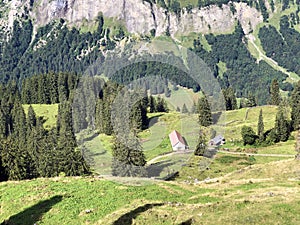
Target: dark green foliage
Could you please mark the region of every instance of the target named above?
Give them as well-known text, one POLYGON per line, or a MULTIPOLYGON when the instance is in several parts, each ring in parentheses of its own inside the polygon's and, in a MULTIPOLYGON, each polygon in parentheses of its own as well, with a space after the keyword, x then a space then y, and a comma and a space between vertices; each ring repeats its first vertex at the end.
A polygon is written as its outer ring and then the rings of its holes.
MULTIPOLYGON (((189 88, 193 88, 195 91, 199 91, 200 87, 188 74, 179 68, 186 68, 182 59, 175 56, 173 52, 168 52, 169 57, 177 60, 171 64, 177 65, 176 67, 172 65, 160 62, 154 61, 147 61, 143 60, 140 62, 135 63, 133 62, 129 65, 124 67, 120 69, 111 76, 110 79, 120 84, 128 84, 135 80, 136 80, 146 77, 148 79, 144 79, 142 84, 148 91, 150 88, 150 93, 153 95, 165 93, 165 91, 168 91, 167 85, 169 80, 173 83, 189 88)), ((118 67, 118 60, 112 60, 112 67, 118 67)), ((135 58, 138 62, 139 57, 135 58)))
POLYGON ((271 84, 270 92, 271 96, 270 104, 273 105, 279 105, 281 100, 279 88, 279 85, 277 79, 274 79, 271 84))
MULTIPOLYGON (((90 33, 78 33, 80 32, 73 27, 70 31, 63 20, 58 21, 54 21, 45 26, 38 29, 31 45, 30 44, 32 37, 32 26, 30 21, 26 21, 21 24, 15 21, 14 28, 13 38, 4 46, 4 57, 1 57, 0 61, 1 69, 0 68, 1 80, 5 81, 11 79, 25 78, 37 74, 44 74, 51 71, 58 72, 66 72, 83 73, 87 67, 94 63, 99 58, 103 58, 102 52, 98 50, 100 46, 96 41, 103 37, 103 16, 98 16, 98 27, 94 34, 90 33), (88 53, 83 55, 82 52, 87 50, 91 48, 94 49, 88 53), (40 40, 47 41, 46 45, 41 45, 40 40)), ((114 42, 108 36, 107 43, 108 41, 107 48, 112 49, 114 46, 114 42)))
POLYGON ((289 1, 291 0, 282 0, 282 9, 283 11, 289 8, 289 1))
POLYGON ((14 79, 18 79, 20 75, 20 69, 18 66, 20 61, 28 47, 31 41, 33 27, 31 21, 25 21, 21 23, 14 19, 13 29, 13 33, 11 39, 4 46, 0 60, 0 72, 1 76, 0 79, 3 81, 7 81, 13 77, 14 79))
POLYGON ((257 132, 258 138, 259 136, 259 141, 260 143, 264 141, 264 129, 263 114, 262 110, 261 108, 258 120, 257 132))
POLYGON ((300 33, 294 29, 290 27, 290 24, 288 16, 283 16, 280 21, 280 28, 279 33, 274 26, 266 26, 261 28, 259 32, 259 37, 261 41, 264 50, 267 56, 275 60, 281 66, 285 68, 298 74, 300 73, 300 67, 299 63, 300 53, 299 41, 300 37, 300 33))
POLYGON ((248 97, 246 101, 246 107, 253 107, 257 106, 256 100, 254 95, 253 95, 251 91, 248 95, 248 97))
POLYGON ((197 110, 199 114, 198 119, 198 123, 202 126, 208 127, 209 126, 212 124, 212 115, 209 103, 206 97, 204 96, 200 98, 198 102, 198 110, 197 110))
POLYGON ((261 11, 263 17, 263 21, 266 22, 269 16, 267 10, 266 5, 265 7, 265 2, 262 0, 257 1, 259 2, 260 11, 261 11))
POLYGON ((241 132, 241 133, 243 140, 243 144, 245 145, 250 144, 248 145, 253 145, 257 139, 258 138, 257 136, 251 127, 245 126, 243 126, 241 132))
POLYGON ((200 132, 197 145, 195 149, 194 154, 198 156, 203 156, 205 152, 207 149, 207 140, 205 135, 203 131, 200 131, 200 132))
POLYGON ((265 132, 265 142, 268 144, 273 144, 278 142, 279 140, 278 136, 275 129, 273 128, 265 132))
POLYGON ((185 114, 189 112, 185 104, 183 104, 181 112, 185 114))
MULTIPOLYGON (((250 54, 247 48, 247 45, 241 25, 238 23, 235 32, 232 34, 213 36, 215 35, 207 35, 205 36, 208 42, 211 46, 211 51, 207 52, 201 44, 200 40, 195 40, 193 50, 206 62, 213 72, 216 77, 218 76, 223 89, 230 87, 234 89, 237 97, 247 97, 249 92, 252 92, 254 96, 256 96, 258 100, 257 105, 265 104, 268 100, 269 92, 267 88, 264 88, 270 86, 272 80, 275 78, 281 83, 287 76, 281 72, 277 71, 263 61, 257 63, 255 58, 250 54), (223 74, 223 78, 220 78, 217 64, 221 61, 226 64, 227 71, 223 74)), ((270 42, 273 45, 277 45, 270 42)))
POLYGON ((172 11, 178 16, 180 16, 181 10, 180 2, 176 1, 178 0, 173 0, 170 7, 171 8, 171 12, 172 11))
POLYGON ((149 108, 149 112, 152 113, 156 111, 156 102, 155 98, 151 95, 150 94, 148 104, 149 108))
MULTIPOLYGON (((70 103, 65 103, 60 105, 59 109, 57 127, 55 130, 46 131, 43 126, 44 119, 37 117, 32 107, 29 105, 27 118, 20 101, 20 96, 15 82, 10 82, 4 86, 0 86, 0 91, 2 98, 0 101, 0 113, 1 117, 0 124, 1 137, 0 142, 0 180, 7 179, 15 180, 36 178, 42 176, 48 177, 57 176, 61 172, 67 175, 81 175, 90 171, 84 160, 80 151, 78 150, 76 141, 72 126, 72 112, 70 103)), ((68 85, 70 86, 72 82, 69 80, 68 85)), ((23 82, 25 86, 27 81, 23 82)))
POLYGON ((146 162, 145 157, 138 139, 135 137, 129 137, 125 133, 123 137, 122 135, 122 140, 119 140, 116 136, 114 140, 114 144, 112 149, 113 153, 112 172, 112 176, 131 177, 137 177, 148 176, 145 168, 146 162))
POLYGON ((138 101, 134 106, 131 112, 131 128, 132 128, 137 131, 140 131, 146 129, 148 126, 147 108, 147 105, 143 104, 142 101, 138 101))
POLYGON ((225 97, 226 110, 233 110, 237 109, 237 102, 236 97, 234 91, 230 86, 229 88, 228 88, 221 90, 223 91, 224 99, 225 97))
POLYGON ((29 78, 23 79, 22 84, 21 98, 23 104, 53 104, 65 101, 71 100, 72 95, 71 95, 75 88, 78 82, 78 76, 70 73, 58 73, 50 72, 49 74, 43 75, 36 75, 29 78))
POLYGON ((285 110, 286 107, 282 104, 280 104, 280 105, 277 112, 275 122, 275 126, 274 128, 278 138, 278 141, 287 141, 290 135, 290 124, 287 118, 287 113, 285 110))
POLYGON ((164 98, 162 98, 159 96, 158 95, 156 102, 155 112, 169 112, 169 110, 166 102, 164 98))
POLYGON ((95 118, 96 124, 96 129, 98 129, 100 133, 104 133, 108 135, 114 134, 113 133, 113 128, 111 122, 111 106, 113 103, 117 95, 120 88, 117 84, 111 82, 107 82, 104 86, 100 93, 99 99, 97 100, 96 109, 96 114, 95 118))
POLYGON ((272 13, 273 11, 274 13, 275 7, 274 0, 271 0, 270 3, 272 13))
POLYGON ((77 146, 76 138, 73 130, 72 121, 72 112, 71 103, 65 102, 61 104, 60 103, 58 111, 57 128, 58 136, 56 158, 58 159, 58 163, 57 167, 60 174, 62 172, 69 176, 83 175, 89 171, 89 169, 85 162, 81 153, 77 146))
POLYGON ((300 122, 300 82, 299 82, 297 83, 296 83, 293 91, 291 95, 291 122, 292 128, 293 130, 297 130, 299 128, 300 122))

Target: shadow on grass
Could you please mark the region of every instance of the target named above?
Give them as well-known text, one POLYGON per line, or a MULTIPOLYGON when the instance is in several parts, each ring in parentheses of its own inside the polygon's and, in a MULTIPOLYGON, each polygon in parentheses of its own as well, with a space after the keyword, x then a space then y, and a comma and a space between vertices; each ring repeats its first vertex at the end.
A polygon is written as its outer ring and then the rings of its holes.
POLYGON ((150 128, 158 122, 159 117, 160 117, 164 114, 160 114, 155 116, 154 116, 150 118, 149 117, 148 124, 148 128, 150 128))
POLYGON ((123 215, 116 220, 113 224, 114 225, 131 225, 133 223, 133 219, 135 219, 139 214, 148 210, 152 208, 157 206, 161 206, 165 204, 162 203, 157 203, 153 204, 146 204, 135 209, 123 215))
POLYGON ((2 225, 32 225, 39 221, 45 213, 49 211, 52 207, 53 206, 59 202, 62 201, 62 196, 54 196, 49 199, 41 201, 34 205, 28 208, 27 208, 21 212, 12 216, 7 220, 6 220, 0 224, 2 225))
MULTIPOLYGON (((175 162, 173 162, 170 160, 165 160, 154 164, 152 164, 147 167, 148 176, 151 177, 156 177, 160 176, 161 172, 165 169, 169 170, 169 166, 171 166, 175 164, 175 162)), ((170 173, 174 171, 169 171, 170 173)))

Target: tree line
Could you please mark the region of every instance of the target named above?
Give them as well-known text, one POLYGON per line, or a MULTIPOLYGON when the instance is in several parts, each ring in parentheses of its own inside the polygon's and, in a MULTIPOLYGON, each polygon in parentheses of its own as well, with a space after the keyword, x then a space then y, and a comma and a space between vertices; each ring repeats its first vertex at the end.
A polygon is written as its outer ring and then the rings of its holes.
POLYGON ((44 119, 36 115, 31 105, 26 114, 22 105, 19 92, 17 87, 16 82, 11 82, 5 86, 0 86, 1 97, 0 108, 0 160, 1 164, 0 168, 1 180, 14 180, 29 179, 39 177, 48 177, 57 176, 63 174, 69 176, 88 174, 90 171, 89 167, 85 162, 82 153, 78 148, 72 125, 72 108, 70 102, 66 101, 62 102, 59 106, 56 127, 46 131, 43 125, 44 119))
POLYGON ((248 144, 251 145, 255 144, 258 145, 268 145, 276 143, 281 141, 283 142, 287 141, 290 137, 290 132, 299 130, 300 120, 300 82, 296 83, 293 91, 289 100, 280 98, 278 84, 275 79, 272 83, 271 91, 272 90, 271 104, 279 106, 278 107, 275 120, 274 127, 266 131, 264 130, 263 113, 260 109, 259 119, 258 117, 257 133, 255 133, 252 127, 246 126, 242 127, 241 133, 243 140, 244 145, 248 144), (291 110, 289 113, 289 107, 291 110))

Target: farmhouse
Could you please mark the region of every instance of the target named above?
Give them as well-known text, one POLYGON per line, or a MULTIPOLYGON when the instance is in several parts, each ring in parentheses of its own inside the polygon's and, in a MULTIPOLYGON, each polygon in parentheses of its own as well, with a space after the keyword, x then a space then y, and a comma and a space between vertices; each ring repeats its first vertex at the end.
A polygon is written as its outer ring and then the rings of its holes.
POLYGON ((173 131, 169 134, 169 136, 172 147, 173 150, 175 151, 188 149, 188 147, 185 141, 181 135, 180 133, 175 130, 173 131))
POLYGON ((209 146, 217 146, 225 144, 225 138, 221 135, 219 135, 215 137, 209 141, 209 146))

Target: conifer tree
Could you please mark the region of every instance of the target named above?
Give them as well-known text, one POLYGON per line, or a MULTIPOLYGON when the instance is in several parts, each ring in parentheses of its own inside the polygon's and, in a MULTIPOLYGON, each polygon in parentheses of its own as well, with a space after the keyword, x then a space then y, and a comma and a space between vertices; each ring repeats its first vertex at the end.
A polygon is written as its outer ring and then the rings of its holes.
POLYGON ((199 114, 198 119, 198 123, 202 126, 208 127, 209 126, 212 124, 212 114, 211 112, 209 103, 206 97, 207 96, 204 96, 200 98, 198 104, 198 110, 199 114))
POLYGON ((256 100, 254 95, 253 95, 251 91, 248 95, 248 98, 246 104, 247 107, 253 107, 257 106, 256 100))
POLYGON ((181 112, 185 114, 188 113, 188 110, 184 102, 181 112))
POLYGON ((58 141, 57 145, 58 149, 57 153, 58 167, 58 172, 64 172, 68 176, 72 176, 81 175, 85 173, 89 172, 89 169, 85 162, 83 157, 81 153, 77 148, 77 144, 75 135, 73 130, 72 123, 72 110, 71 106, 69 102, 65 102, 59 105, 58 114, 57 128, 58 134, 58 141))
POLYGON ((151 95, 150 94, 148 103, 149 107, 149 111, 150 113, 154 113, 156 110, 156 103, 155 98, 151 95))
POLYGON ((27 166, 26 164, 28 159, 27 155, 24 151, 20 151, 19 147, 17 140, 11 136, 9 136, 6 140, 2 141, 2 146, 1 153, 2 163, 3 165, 6 169, 9 181, 10 180, 20 180, 24 179, 29 178, 28 175, 27 166))
POLYGON ((291 95, 291 123, 293 130, 297 130, 299 128, 300 122, 300 81, 298 81, 297 85, 296 83, 294 89, 291 95))
POLYGON ((147 128, 148 124, 148 120, 147 113, 146 109, 141 100, 134 105, 134 106, 131 113, 131 127, 137 131, 140 131, 147 128))
POLYGON ((261 108, 258 121, 257 132, 258 138, 259 136, 259 141, 262 142, 264 141, 264 129, 263 114, 262 110, 261 108))
POLYGON ((193 101, 193 104, 191 109, 191 113, 193 113, 193 114, 197 112, 197 106, 195 101, 193 101))
POLYGON ((223 90, 224 99, 225 99, 226 110, 233 110, 237 109, 237 102, 236 97, 234 91, 231 87, 228 88, 223 90))
POLYGON ((278 79, 274 79, 271 84, 270 91, 271 96, 271 100, 270 104, 273 105, 279 105, 281 100, 280 95, 279 88, 279 84, 277 80, 278 79))
POLYGON ((131 137, 128 135, 122 135, 119 139, 116 137, 114 138, 114 142, 112 150, 113 151, 112 172, 112 176, 131 177, 137 177, 148 176, 145 168, 146 163, 145 156, 142 150, 139 140, 135 137, 131 137))
POLYGON ((200 132, 197 145, 195 150, 194 153, 194 154, 199 156, 203 156, 207 148, 207 140, 205 135, 203 131, 200 131, 200 132))
POLYGON ((279 141, 283 141, 283 142, 288 140, 290 133, 290 129, 289 122, 285 113, 283 104, 280 104, 276 115, 275 122, 275 126, 274 128, 279 140, 279 141))
POLYGON ((169 110, 167 106, 167 104, 164 98, 161 98, 159 95, 157 98, 156 110, 154 111, 159 112, 168 112, 169 110))

